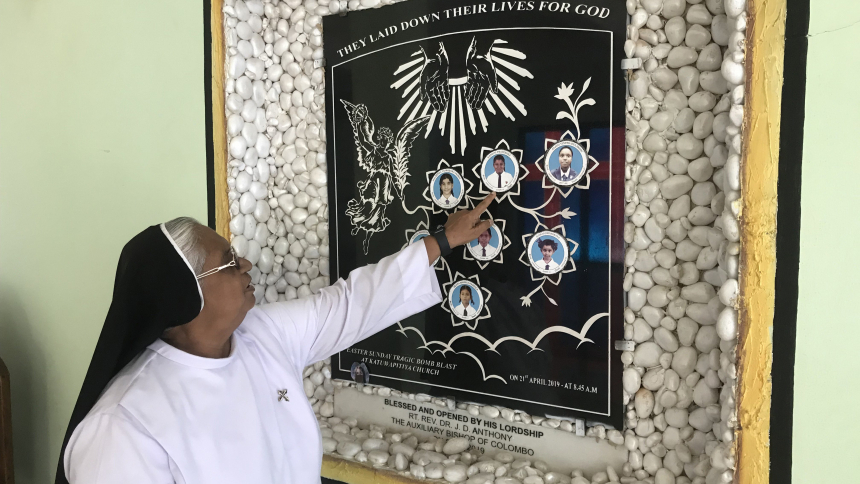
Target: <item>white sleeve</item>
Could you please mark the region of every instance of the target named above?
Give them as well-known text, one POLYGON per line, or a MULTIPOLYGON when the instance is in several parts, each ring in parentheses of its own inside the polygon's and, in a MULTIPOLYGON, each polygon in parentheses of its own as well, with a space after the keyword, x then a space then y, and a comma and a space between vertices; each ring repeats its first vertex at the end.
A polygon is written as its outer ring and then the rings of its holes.
POLYGON ((270 318, 277 331, 282 332, 285 349, 295 356, 295 363, 302 368, 308 364, 321 360, 356 343, 397 322, 441 302, 442 296, 433 266, 429 265, 424 240, 412 244, 397 253, 382 259, 377 263, 352 270, 347 280, 340 279, 314 296, 301 299, 264 305, 260 307, 263 316, 270 318))
POLYGON ((75 430, 67 446, 64 456, 64 470, 70 484, 175 484, 170 469, 170 460, 166 452, 148 433, 139 423, 118 413, 88 416, 75 430))

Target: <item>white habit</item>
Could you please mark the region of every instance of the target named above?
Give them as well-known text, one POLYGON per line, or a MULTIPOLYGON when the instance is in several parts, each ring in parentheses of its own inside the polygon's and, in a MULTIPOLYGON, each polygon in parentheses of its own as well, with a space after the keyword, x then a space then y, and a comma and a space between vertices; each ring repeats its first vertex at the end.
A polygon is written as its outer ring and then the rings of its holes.
POLYGON ((417 242, 373 265, 354 270, 346 281, 341 280, 312 297, 254 307, 232 336, 232 349, 228 358, 212 359, 190 355, 157 339, 113 379, 94 407, 74 431, 64 454, 65 473, 71 484, 276 484, 320 483, 322 454, 321 437, 315 416, 303 390, 302 369, 442 300, 434 269, 428 263, 424 242, 417 242), (289 401, 278 398, 285 391, 289 401))

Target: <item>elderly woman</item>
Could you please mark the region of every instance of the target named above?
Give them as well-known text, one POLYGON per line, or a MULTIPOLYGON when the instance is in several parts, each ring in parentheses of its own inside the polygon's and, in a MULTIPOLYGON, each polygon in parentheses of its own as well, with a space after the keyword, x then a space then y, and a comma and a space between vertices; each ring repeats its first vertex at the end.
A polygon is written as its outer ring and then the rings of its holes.
POLYGON ((256 307, 250 275, 251 263, 236 256, 227 240, 187 217, 149 228, 134 237, 122 251, 116 276, 113 299, 67 431, 57 473, 57 483, 120 484, 312 483, 320 481, 321 438, 312 408, 303 393, 302 368, 343 349, 404 318, 440 302, 442 297, 431 263, 454 247, 474 239, 492 223, 479 218, 493 198, 489 196, 473 210, 451 214, 444 229, 375 264, 354 270, 345 281, 341 280, 312 297, 256 307))

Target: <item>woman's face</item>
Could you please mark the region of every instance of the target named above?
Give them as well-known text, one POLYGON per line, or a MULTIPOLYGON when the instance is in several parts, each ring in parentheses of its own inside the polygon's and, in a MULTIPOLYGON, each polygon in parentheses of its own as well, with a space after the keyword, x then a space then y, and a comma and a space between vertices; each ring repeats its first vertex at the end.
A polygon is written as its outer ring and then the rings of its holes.
POLYGON ((461 302, 464 307, 469 306, 471 303, 471 291, 467 288, 463 287, 460 291, 460 296, 461 302))
POLYGON ((553 248, 549 245, 544 245, 541 249, 541 251, 543 255, 543 260, 547 262, 548 262, 552 260, 552 256, 554 252, 553 248))
MULTIPOLYGON (((251 283, 251 278, 248 273, 252 267, 251 263, 243 258, 237 258, 238 265, 234 267, 229 267, 201 279, 200 284, 204 300, 204 311, 209 311, 217 321, 231 321, 237 326, 244 320, 245 314, 255 305, 254 287, 251 283)), ((229 242, 208 227, 201 227, 201 243, 206 250, 207 256, 204 264, 203 271, 209 270, 230 262, 233 257, 229 242)))
POLYGON ((440 183, 440 188, 443 195, 450 196, 452 192, 453 188, 453 182, 449 179, 445 178, 447 179, 443 179, 440 183))
POLYGON ((566 172, 571 165, 572 157, 572 152, 570 148, 562 148, 559 154, 559 163, 562 171, 566 172))

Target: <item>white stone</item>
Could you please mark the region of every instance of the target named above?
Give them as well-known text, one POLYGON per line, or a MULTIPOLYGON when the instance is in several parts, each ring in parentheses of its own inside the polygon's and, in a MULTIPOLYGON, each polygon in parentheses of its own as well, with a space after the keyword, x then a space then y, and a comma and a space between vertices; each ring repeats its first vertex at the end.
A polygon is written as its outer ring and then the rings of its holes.
POLYGON ((700 71, 714 71, 720 69, 722 60, 723 60, 722 52, 719 45, 715 43, 711 43, 702 49, 697 59, 696 66, 700 71))
MULTIPOLYGON (((405 443, 399 442, 390 445, 389 450, 390 453, 399 455, 401 454, 411 459, 414 454, 415 450, 413 447, 405 443)), ((388 390, 388 394, 390 395, 390 389, 384 388, 384 390, 388 390)))
POLYGON ((386 464, 390 456, 386 451, 380 450, 373 450, 368 452, 368 458, 369 462, 377 465, 381 465, 386 464))
POLYGON ((634 352, 634 365, 642 367, 653 367, 658 365, 660 355, 662 351, 656 343, 650 342, 646 342, 637 346, 634 352))
POLYGON ((359 443, 352 441, 345 441, 337 444, 336 449, 337 453, 349 458, 354 457, 357 453, 361 451, 361 446, 359 443))
POLYGON ((688 175, 674 175, 665 180, 660 186, 660 191, 665 199, 675 199, 688 192, 693 186, 694 182, 688 175))
POLYGON ((704 150, 703 142, 690 133, 684 133, 677 141, 676 147, 680 155, 689 160, 693 160, 701 156, 704 150))
POLYGON ((670 68, 678 68, 695 63, 698 57, 698 55, 694 49, 683 46, 677 46, 670 51, 667 62, 670 68))
POLYGON ((687 96, 689 96, 695 93, 699 86, 699 71, 694 66, 683 66, 678 71, 678 79, 683 93, 687 96))
POLYGON ((497 418, 500 414, 499 409, 493 406, 487 405, 480 408, 480 413, 485 416, 491 418, 497 418))
POLYGON ((630 394, 636 393, 640 387, 641 383, 641 377, 639 373, 633 368, 626 368, 623 373, 622 382, 623 380, 623 387, 626 392, 630 394))
POLYGON ((734 18, 740 15, 745 12, 746 8, 746 0, 725 0, 725 11, 727 16, 734 18))
POLYGON ((695 349, 689 346, 683 346, 674 353, 671 368, 682 378, 686 378, 694 370, 697 359, 697 354, 695 349))
POLYGON ((330 453, 335 451, 339 443, 333 438, 323 437, 322 440, 323 453, 330 453))
POLYGON ((690 24, 710 25, 713 17, 704 4, 698 4, 690 6, 687 12, 686 19, 690 24))
POLYGON ((703 407, 716 403, 718 399, 718 392, 707 385, 705 380, 700 380, 696 385, 693 392, 693 397, 694 401, 698 406, 703 407))
POLYGON ((327 177, 324 171, 317 167, 310 171, 310 180, 313 185, 320 188, 326 186, 327 181, 327 177))
POLYGON ((426 478, 431 479, 438 479, 443 478, 444 466, 438 462, 428 463, 429 464, 424 465, 424 469, 426 478))
POLYGON ((451 439, 446 442, 443 448, 443 453, 447 455, 459 454, 459 453, 463 452, 469 448, 470 442, 466 439, 461 437, 457 437, 451 439))
MULTIPOLYGON (((686 30, 686 23, 683 18, 677 16, 667 21, 664 27, 667 39, 671 45, 678 46, 685 40, 686 30)), ((683 3, 684 3, 684 0, 679 0, 683 3)))
POLYGON ((443 473, 443 477, 445 481, 454 483, 463 482, 466 480, 467 476, 466 477, 467 466, 460 464, 453 464, 444 468, 443 473))
POLYGON ((386 441, 379 438, 370 438, 365 440, 362 444, 362 450, 369 452, 376 450, 382 450, 387 452, 389 445, 386 441))
POLYGON ((630 95, 637 99, 644 99, 648 92, 648 86, 650 83, 650 76, 643 70, 638 70, 632 76, 629 85, 629 89, 630 95))
POLYGON ((654 335, 654 339, 660 346, 664 350, 668 352, 675 352, 679 347, 679 343, 677 338, 673 332, 666 329, 667 328, 660 327, 655 330, 654 335))
POLYGON ((724 341, 732 341, 737 338, 738 318, 737 310, 730 307, 727 307, 722 310, 718 318, 715 327, 717 335, 724 341))
POLYGON ((736 85, 743 84, 744 80, 744 69, 742 65, 734 61, 730 58, 727 58, 722 61, 721 70, 722 75, 728 83, 736 85))
POLYGON ((696 348, 701 352, 706 353, 718 347, 720 339, 717 334, 715 326, 709 325, 700 328, 696 335, 695 344, 696 348))
POLYGON ((642 388, 635 393, 634 404, 638 418, 645 418, 651 415, 654 408, 655 402, 654 394, 646 388, 642 388))

